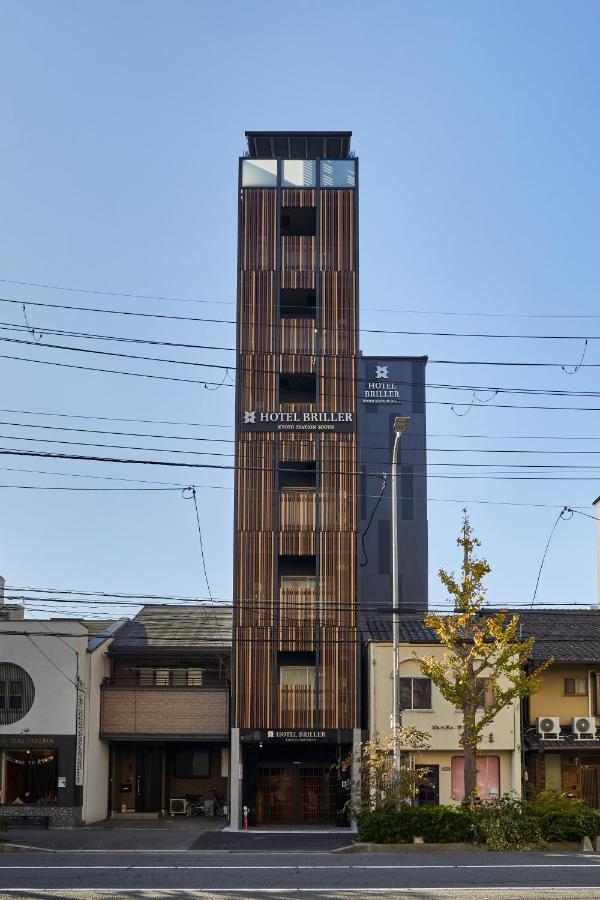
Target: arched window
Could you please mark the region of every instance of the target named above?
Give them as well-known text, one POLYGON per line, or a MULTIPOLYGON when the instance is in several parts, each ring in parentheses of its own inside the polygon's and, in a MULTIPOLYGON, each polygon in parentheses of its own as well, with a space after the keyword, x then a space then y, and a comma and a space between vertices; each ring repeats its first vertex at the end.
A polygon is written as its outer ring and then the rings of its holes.
POLYGON ((22 668, 14 663, 0 662, 0 724, 5 725, 14 723, 25 716, 32 707, 35 694, 34 684, 28 673, 22 668))

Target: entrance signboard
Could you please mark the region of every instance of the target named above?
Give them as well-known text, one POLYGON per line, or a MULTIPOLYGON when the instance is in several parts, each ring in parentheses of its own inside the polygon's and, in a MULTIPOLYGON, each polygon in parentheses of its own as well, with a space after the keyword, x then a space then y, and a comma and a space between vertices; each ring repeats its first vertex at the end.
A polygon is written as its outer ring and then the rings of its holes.
POLYGON ((291 432, 351 432, 355 430, 355 413, 346 411, 340 412, 311 411, 299 412, 246 410, 242 412, 240 424, 242 431, 264 432, 268 431, 291 432))
POLYGON ((240 738, 242 742, 284 743, 352 743, 352 731, 335 729, 269 729, 265 730, 245 729, 240 731, 240 738))

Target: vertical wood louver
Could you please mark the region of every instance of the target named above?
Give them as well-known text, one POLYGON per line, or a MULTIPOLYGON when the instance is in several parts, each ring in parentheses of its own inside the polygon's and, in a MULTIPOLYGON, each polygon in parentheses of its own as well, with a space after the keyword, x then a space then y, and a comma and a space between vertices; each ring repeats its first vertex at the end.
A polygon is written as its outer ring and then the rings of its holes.
MULTIPOLYGON (((356 613, 357 448, 356 433, 313 433, 243 432, 237 423, 234 652, 235 656, 234 724, 242 729, 303 728, 351 729, 358 726, 358 693, 356 613), (277 685, 277 653, 317 653, 315 686, 277 685), (281 462, 316 463, 315 491, 278 491, 277 467, 281 462), (278 559, 315 559, 314 586, 283 584, 278 559)), ((356 254, 357 250, 356 196, 354 189, 241 189, 239 208, 238 337, 237 411, 311 410, 355 412, 357 332, 356 254), (279 403, 279 374, 316 375, 316 404, 303 403, 279 403), (315 318, 279 317, 278 289, 317 290, 315 318), (281 235, 278 225, 281 207, 316 207, 316 235, 281 235)))

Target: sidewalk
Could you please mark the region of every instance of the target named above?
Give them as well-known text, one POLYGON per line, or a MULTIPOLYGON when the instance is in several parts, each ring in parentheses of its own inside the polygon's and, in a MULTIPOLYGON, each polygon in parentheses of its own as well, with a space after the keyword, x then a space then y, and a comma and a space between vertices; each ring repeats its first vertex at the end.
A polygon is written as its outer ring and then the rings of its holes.
POLYGON ((10 829, 2 832, 2 837, 13 843, 49 850, 64 851, 118 851, 122 850, 151 851, 187 851, 202 834, 220 832, 226 823, 225 819, 213 818, 190 818, 182 816, 157 820, 146 820, 139 822, 128 820, 108 820, 77 828, 31 829, 10 829))
POLYGON ((356 836, 348 829, 292 831, 286 832, 267 829, 232 832, 223 831, 223 820, 210 819, 199 822, 184 820, 178 825, 171 825, 169 820, 150 821, 144 824, 119 822, 115 826, 110 821, 72 829, 17 829, 3 832, 2 836, 12 843, 50 851, 92 851, 179 852, 194 851, 243 853, 248 852, 327 852, 350 846, 356 836))

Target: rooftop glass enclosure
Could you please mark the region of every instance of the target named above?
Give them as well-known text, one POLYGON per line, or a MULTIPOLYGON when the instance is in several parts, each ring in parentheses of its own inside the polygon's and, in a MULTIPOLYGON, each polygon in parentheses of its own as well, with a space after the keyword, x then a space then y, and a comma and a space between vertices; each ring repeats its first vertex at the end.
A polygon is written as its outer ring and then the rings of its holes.
POLYGON ((250 159, 244 158, 242 162, 241 186, 245 188, 259 187, 268 188, 280 186, 286 188, 356 188, 356 163, 355 159, 327 160, 250 159))

